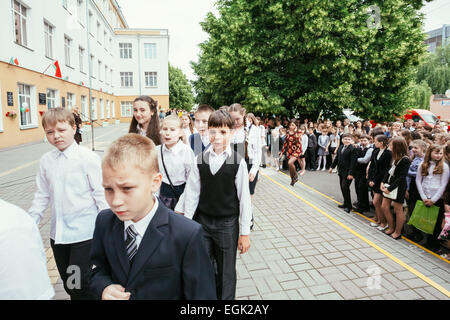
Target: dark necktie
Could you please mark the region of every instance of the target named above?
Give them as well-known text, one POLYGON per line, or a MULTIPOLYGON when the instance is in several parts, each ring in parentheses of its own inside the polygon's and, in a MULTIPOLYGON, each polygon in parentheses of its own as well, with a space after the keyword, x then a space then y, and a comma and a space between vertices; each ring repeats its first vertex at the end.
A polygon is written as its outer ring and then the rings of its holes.
POLYGON ((138 234, 133 225, 131 225, 126 229, 127 237, 125 243, 128 258, 130 263, 137 252, 138 249, 137 246, 136 238, 138 234))

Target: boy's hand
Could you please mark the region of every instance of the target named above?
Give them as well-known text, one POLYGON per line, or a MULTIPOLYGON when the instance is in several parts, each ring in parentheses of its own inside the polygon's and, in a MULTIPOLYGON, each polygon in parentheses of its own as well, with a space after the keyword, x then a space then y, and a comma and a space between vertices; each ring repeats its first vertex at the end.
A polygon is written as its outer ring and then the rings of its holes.
POLYGON ((127 292, 125 292, 125 287, 124 289, 121 285, 113 284, 108 286, 104 289, 104 290, 102 294, 102 300, 129 300, 131 293, 127 292))
POLYGON ((352 180, 355 178, 351 175, 348 175, 347 178, 348 180, 352 180))
POLYGON ((249 235, 240 235, 238 241, 238 250, 240 250, 240 254, 246 253, 250 247, 250 240, 249 235))
POLYGON ((249 173, 249 181, 252 182, 254 181, 255 177, 255 175, 251 173, 249 173))

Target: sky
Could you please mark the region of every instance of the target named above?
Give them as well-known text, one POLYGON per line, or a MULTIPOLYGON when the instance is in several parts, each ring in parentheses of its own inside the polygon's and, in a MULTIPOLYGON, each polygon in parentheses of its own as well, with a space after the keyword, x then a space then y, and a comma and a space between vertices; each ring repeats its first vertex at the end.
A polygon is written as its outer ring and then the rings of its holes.
MULTIPOLYGON (((129 28, 141 28, 168 29, 169 35, 169 60, 170 64, 181 69, 190 81, 196 79, 190 65, 190 61, 198 61, 198 56, 200 51, 198 45, 206 40, 208 36, 201 28, 200 22, 204 20, 208 11, 217 14, 214 0, 117 0, 128 24, 129 28)), ((442 27, 443 24, 450 24, 450 0, 435 0, 426 4, 421 11, 425 14, 425 21, 424 31, 428 31, 442 27)))

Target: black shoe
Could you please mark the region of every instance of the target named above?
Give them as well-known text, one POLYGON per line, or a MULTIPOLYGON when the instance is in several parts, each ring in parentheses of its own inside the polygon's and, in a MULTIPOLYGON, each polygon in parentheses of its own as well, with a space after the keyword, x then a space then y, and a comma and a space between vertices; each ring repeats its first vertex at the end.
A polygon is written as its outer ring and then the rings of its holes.
POLYGON ((298 177, 295 178, 291 180, 291 184, 289 185, 294 186, 297 181, 298 181, 298 177))
POLYGON ((358 212, 361 213, 368 211, 370 211, 370 209, 366 208, 361 208, 357 206, 352 209, 358 212))
POLYGON ((353 206, 358 206, 358 201, 354 201, 356 202, 353 202, 353 206))
POLYGON ((351 209, 349 208, 344 208, 344 210, 346 213, 350 213, 351 209))
POLYGON ((346 207, 342 204, 337 206, 339 207, 337 208, 344 208, 346 207))

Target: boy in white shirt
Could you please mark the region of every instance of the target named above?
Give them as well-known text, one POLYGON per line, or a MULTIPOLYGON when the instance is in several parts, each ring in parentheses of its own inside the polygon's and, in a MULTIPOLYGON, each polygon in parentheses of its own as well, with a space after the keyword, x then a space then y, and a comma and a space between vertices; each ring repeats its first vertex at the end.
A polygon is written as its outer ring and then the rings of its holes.
POLYGON ((92 299, 88 284, 89 274, 89 255, 97 214, 108 206, 105 199, 102 183, 101 159, 97 154, 77 144, 74 139, 76 128, 74 118, 71 112, 62 108, 52 108, 45 113, 42 120, 42 124, 48 140, 56 149, 48 152, 42 156, 36 179, 37 188, 32 205, 28 212, 38 225, 49 204, 51 208, 51 219, 50 242, 56 263, 66 291, 70 296, 72 300, 92 299))
POLYGON ((234 122, 228 112, 221 110, 212 113, 208 122, 208 128, 211 146, 198 156, 196 162, 192 167, 186 187, 185 192, 184 206, 179 202, 176 207, 176 212, 183 212, 186 217, 192 218, 203 226, 205 237, 205 241, 211 260, 217 262, 217 275, 216 282, 218 299, 225 300, 231 300, 235 299, 236 281, 236 252, 238 248, 241 254, 247 252, 250 247, 250 229, 252 216, 248 169, 244 158, 231 149, 230 142, 233 132, 234 122))

